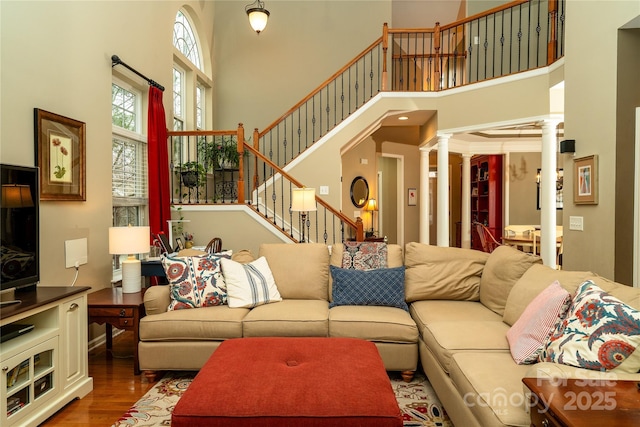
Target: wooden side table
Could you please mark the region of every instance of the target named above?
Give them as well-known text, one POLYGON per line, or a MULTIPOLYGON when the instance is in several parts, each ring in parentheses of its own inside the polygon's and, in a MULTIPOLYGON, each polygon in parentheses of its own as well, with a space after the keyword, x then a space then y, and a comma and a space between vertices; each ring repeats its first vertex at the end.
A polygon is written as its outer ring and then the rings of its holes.
POLYGON ((640 425, 640 391, 637 381, 582 379, 567 379, 523 378, 523 382, 532 392, 530 405, 531 426, 540 427, 547 427, 628 426, 640 425))
POLYGON ((139 334, 139 321, 145 314, 143 300, 144 290, 136 293, 123 293, 121 288, 107 288, 88 294, 88 321, 106 325, 106 345, 109 355, 111 355, 112 347, 112 326, 124 330, 133 331, 134 335, 134 375, 140 375, 138 350, 139 334))

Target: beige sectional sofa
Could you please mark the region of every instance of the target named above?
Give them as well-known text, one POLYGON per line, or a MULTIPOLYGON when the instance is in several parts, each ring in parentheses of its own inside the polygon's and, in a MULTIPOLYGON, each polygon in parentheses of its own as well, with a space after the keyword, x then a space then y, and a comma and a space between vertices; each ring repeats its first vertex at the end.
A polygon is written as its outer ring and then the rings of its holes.
MULTIPOLYGON (((376 344, 387 370, 402 372, 410 378, 418 365, 418 328, 408 312, 396 307, 339 306, 329 309, 331 290, 329 267, 331 256, 333 265, 341 266, 341 245, 330 253, 326 244, 263 244, 258 255, 266 258, 283 301, 251 308, 230 308, 226 305, 194 309, 166 311, 170 301, 169 286, 149 287, 144 296, 146 315, 141 321, 139 350, 140 368, 153 378, 153 371, 170 370, 198 370, 222 341, 232 338, 268 336, 295 337, 352 337, 366 339, 376 344)), ((399 267, 403 265, 402 248, 397 245, 388 245, 388 267, 399 267)))
MULTIPOLYGON (((259 255, 267 258, 283 301, 248 309, 234 309, 224 306, 166 312, 169 301, 168 287, 151 287, 145 294, 146 317, 141 320, 139 350, 141 370, 198 370, 223 340, 248 336, 333 336, 362 338, 375 342, 388 371, 405 371, 408 378, 418 367, 418 359, 455 426, 528 426, 530 422, 526 394, 521 379, 526 376, 552 376, 592 378, 599 372, 546 362, 529 365, 517 365, 511 355, 506 334, 532 300, 555 279, 572 294, 585 280, 591 280, 606 291, 636 309, 640 309, 640 290, 609 281, 589 272, 558 271, 541 265, 540 259, 507 247, 500 247, 491 254, 466 249, 437 247, 409 242, 402 251, 398 245, 388 245, 388 267, 405 265, 405 297, 411 312, 392 307, 350 306, 329 307, 331 288, 329 264, 340 266, 343 246, 337 245, 330 251, 322 244, 289 245, 285 244, 262 245, 259 255)), ((618 374, 617 378, 640 380, 640 374, 618 374)))

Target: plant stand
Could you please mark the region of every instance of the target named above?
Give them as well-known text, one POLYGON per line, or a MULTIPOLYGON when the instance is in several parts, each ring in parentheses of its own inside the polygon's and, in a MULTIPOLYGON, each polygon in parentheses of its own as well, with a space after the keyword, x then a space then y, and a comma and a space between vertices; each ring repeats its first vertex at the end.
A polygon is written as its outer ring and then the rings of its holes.
POLYGON ((215 189, 214 198, 216 202, 236 202, 238 197, 237 192, 237 184, 239 176, 238 168, 221 168, 214 171, 214 181, 215 189))

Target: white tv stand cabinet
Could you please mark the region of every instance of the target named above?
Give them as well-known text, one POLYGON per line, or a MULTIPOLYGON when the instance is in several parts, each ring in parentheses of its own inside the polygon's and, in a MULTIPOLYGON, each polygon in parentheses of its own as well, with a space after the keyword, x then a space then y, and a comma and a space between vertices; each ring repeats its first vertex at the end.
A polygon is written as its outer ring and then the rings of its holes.
POLYGON ((87 296, 90 287, 53 287, 39 286, 35 291, 16 293, 15 297, 22 303, 0 307, 0 327, 12 323, 35 325, 34 330, 0 344, 0 426, 37 426, 74 399, 86 396, 93 388, 93 380, 88 375, 88 347, 87 296))

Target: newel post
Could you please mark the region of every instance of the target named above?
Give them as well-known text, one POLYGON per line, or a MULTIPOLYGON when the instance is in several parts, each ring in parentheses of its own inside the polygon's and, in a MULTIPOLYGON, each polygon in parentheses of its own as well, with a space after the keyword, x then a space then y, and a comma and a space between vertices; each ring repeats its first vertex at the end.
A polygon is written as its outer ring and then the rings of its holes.
POLYGON ((357 217, 356 222, 356 242, 360 242, 364 241, 364 227, 363 222, 361 217, 357 217))
POLYGON ((237 150, 239 155, 238 170, 239 168, 238 174, 237 204, 243 204, 245 200, 244 191, 245 188, 244 183, 244 140, 244 131, 243 124, 239 122, 237 133, 237 150))
MULTIPOLYGON (((258 187, 258 157, 254 155, 254 169, 253 184, 252 191, 255 192, 258 187)), ((259 152, 259 135, 258 128, 254 128, 253 137, 253 148, 259 152)), ((257 205, 257 195, 255 202, 257 205)))
POLYGON ((388 39, 388 24, 385 22, 383 25, 382 46, 383 54, 383 58, 382 67, 383 65, 382 74, 382 91, 388 90, 388 78, 387 61, 388 39))

